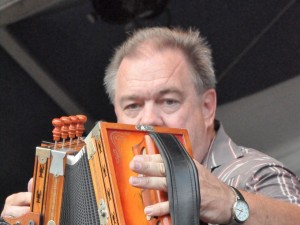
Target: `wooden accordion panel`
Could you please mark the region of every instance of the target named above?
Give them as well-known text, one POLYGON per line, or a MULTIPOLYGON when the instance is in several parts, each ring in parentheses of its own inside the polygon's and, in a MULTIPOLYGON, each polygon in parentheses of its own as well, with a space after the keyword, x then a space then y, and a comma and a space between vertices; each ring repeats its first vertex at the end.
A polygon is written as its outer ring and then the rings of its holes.
POLYGON ((80 154, 86 154, 91 177, 91 181, 93 188, 92 192, 97 210, 97 224, 102 225, 171 225, 171 220, 170 216, 154 218, 147 218, 144 213, 144 206, 167 200, 167 193, 154 190, 144 190, 133 187, 129 184, 129 177, 138 175, 129 169, 129 163, 135 154, 157 154, 158 152, 152 140, 147 134, 151 132, 166 133, 175 135, 188 152, 192 154, 191 147, 188 136, 187 131, 183 129, 166 128, 162 127, 140 126, 128 125, 115 123, 99 122, 92 130, 85 139, 84 142, 71 149, 58 150, 54 150, 49 147, 37 147, 34 175, 34 187, 31 206, 31 212, 20 218, 8 218, 5 220, 11 224, 49 225, 68 224, 62 221, 63 210, 72 206, 65 206, 62 210, 64 195, 64 186, 67 179, 66 166, 69 160, 76 157, 80 154))

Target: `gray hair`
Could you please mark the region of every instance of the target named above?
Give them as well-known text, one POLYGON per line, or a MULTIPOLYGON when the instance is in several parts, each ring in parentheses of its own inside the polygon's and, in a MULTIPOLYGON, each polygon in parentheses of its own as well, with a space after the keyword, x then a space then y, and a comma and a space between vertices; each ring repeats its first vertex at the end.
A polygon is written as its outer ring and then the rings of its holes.
POLYGON ((191 67, 197 93, 199 94, 208 89, 215 88, 216 84, 216 80, 214 72, 211 54, 211 50, 208 45, 205 39, 201 36, 199 31, 191 29, 185 30, 178 28, 169 29, 171 28, 152 27, 154 28, 146 28, 136 31, 120 46, 116 49, 115 53, 106 69, 104 80, 104 86, 111 102, 114 103, 116 78, 119 67, 123 59, 128 56, 136 54, 139 47, 146 42, 152 43, 157 50, 169 48, 178 49, 182 51, 191 67))

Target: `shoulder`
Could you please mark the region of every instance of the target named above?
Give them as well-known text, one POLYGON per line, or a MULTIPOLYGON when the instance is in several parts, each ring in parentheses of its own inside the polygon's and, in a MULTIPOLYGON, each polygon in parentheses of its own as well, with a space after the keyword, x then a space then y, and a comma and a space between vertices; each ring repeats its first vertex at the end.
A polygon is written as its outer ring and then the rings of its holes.
POLYGON ((253 149, 240 146, 234 149, 235 153, 238 157, 224 163, 214 170, 213 173, 220 179, 225 182, 233 177, 241 175, 245 177, 254 176, 256 174, 261 172, 267 168, 271 168, 275 167, 282 168, 286 168, 283 164, 277 160, 261 152, 253 149))

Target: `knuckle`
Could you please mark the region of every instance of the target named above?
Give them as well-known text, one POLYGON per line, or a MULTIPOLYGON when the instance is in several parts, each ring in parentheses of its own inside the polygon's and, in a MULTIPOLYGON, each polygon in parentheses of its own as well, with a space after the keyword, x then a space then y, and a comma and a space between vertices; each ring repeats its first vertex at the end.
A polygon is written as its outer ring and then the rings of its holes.
POLYGON ((155 162, 154 157, 154 155, 150 154, 151 155, 147 155, 147 160, 150 162, 155 162))
POLYGON ((155 211, 155 215, 161 216, 169 213, 169 203, 168 201, 166 202, 162 202, 155 205, 154 210, 155 211))
POLYGON ((167 189, 167 185, 165 180, 162 184, 162 188, 165 192, 167 189))
POLYGON ((142 182, 145 186, 146 185, 150 184, 150 178, 148 177, 142 177, 141 180, 142 178, 142 182))
POLYGON ((165 168, 163 163, 160 163, 159 166, 159 172, 161 176, 164 176, 165 174, 165 168))
POLYGON ((160 203, 157 208, 158 209, 158 213, 160 216, 163 212, 162 205, 160 203))
POLYGON ((143 167, 143 171, 146 172, 148 172, 151 168, 150 169, 150 164, 149 163, 145 163, 143 167))
POLYGON ((16 197, 17 194, 11 194, 13 195, 9 195, 6 199, 5 201, 5 205, 10 205, 11 203, 12 202, 13 202, 16 197))

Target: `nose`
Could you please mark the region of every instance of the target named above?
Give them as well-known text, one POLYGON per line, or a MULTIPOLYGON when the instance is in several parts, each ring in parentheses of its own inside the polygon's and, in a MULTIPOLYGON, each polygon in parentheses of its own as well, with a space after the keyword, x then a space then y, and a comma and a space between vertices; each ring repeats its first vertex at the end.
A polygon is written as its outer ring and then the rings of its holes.
POLYGON ((162 116, 159 109, 152 104, 148 104, 150 105, 145 105, 142 111, 140 123, 142 125, 160 126, 163 126, 164 124, 162 117, 162 116))

